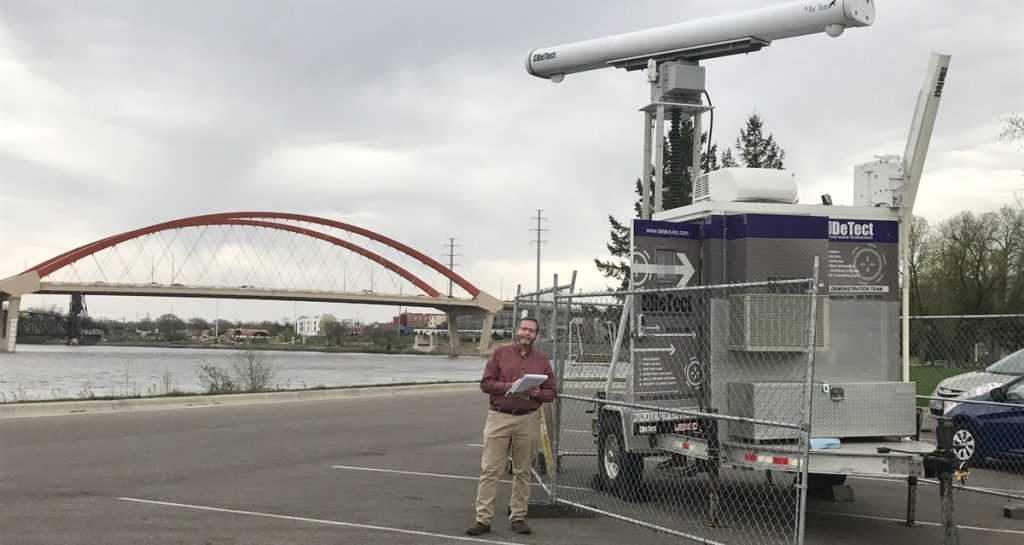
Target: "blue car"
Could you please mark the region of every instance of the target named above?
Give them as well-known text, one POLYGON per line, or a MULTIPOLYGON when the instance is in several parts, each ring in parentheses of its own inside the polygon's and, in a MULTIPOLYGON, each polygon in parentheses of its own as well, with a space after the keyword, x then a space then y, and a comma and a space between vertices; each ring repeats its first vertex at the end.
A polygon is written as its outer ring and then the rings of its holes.
POLYGON ((1024 376, 979 395, 969 399, 999 404, 954 402, 947 402, 945 416, 950 418, 954 423, 953 452, 957 459, 970 465, 977 465, 987 458, 993 458, 1015 460, 1024 460, 1024 376))

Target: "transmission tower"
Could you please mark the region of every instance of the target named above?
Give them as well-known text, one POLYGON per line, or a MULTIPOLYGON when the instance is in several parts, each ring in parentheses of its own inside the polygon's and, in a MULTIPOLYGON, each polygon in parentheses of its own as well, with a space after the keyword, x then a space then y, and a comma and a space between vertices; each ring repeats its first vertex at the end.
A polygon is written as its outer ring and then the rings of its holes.
POLYGON ((536 268, 536 288, 538 303, 539 305, 539 299, 541 271, 541 245, 547 242, 541 239, 543 233, 548 232, 548 229, 543 229, 541 226, 543 221, 547 221, 548 218, 543 218, 541 209, 537 209, 537 214, 535 217, 531 217, 532 220, 536 220, 536 227, 529 230, 536 232, 536 240, 531 241, 531 243, 535 243, 537 247, 536 268))
MULTIPOLYGON (((461 257, 463 254, 455 254, 455 248, 460 245, 456 244, 457 238, 447 238, 448 242, 445 248, 448 252, 441 255, 448 258, 448 264, 450 271, 454 272, 454 267, 458 264, 453 260, 457 257, 461 257)), ((452 298, 453 286, 453 280, 449 278, 448 287, 448 296, 452 298)))

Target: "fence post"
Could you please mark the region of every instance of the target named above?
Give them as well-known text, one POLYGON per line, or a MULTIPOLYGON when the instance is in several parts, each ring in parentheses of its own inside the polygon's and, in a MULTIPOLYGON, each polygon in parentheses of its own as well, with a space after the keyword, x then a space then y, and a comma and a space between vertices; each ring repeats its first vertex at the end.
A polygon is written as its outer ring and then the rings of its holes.
POLYGON ((812 284, 808 291, 810 298, 807 351, 807 364, 805 372, 805 380, 803 396, 803 413, 802 432, 800 436, 801 444, 801 458, 800 481, 798 488, 798 500, 797 527, 795 535, 797 545, 803 545, 805 536, 806 509, 808 486, 808 473, 810 436, 811 432, 812 394, 814 374, 814 361, 816 342, 817 305, 818 295, 819 273, 819 257, 815 256, 813 261, 812 284))

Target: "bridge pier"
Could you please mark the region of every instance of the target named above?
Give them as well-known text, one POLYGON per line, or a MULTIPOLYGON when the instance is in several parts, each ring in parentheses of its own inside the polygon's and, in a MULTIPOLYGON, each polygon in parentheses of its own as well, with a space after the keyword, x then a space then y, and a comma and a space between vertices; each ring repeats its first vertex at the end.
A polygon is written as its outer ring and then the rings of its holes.
POLYGON ((450 344, 451 348, 457 348, 460 344, 461 340, 458 328, 457 320, 458 318, 457 314, 453 312, 447 312, 447 318, 450 344))
POLYGON ((2 329, 0 329, 0 352, 14 352, 15 348, 18 326, 18 321, 20 314, 20 296, 12 296, 6 301, 8 305, 7 310, 3 317, 2 329))
POLYGON ((495 313, 487 313, 484 317, 482 327, 480 340, 478 348, 480 353, 485 353, 489 348, 492 334, 493 322, 495 317, 495 313))

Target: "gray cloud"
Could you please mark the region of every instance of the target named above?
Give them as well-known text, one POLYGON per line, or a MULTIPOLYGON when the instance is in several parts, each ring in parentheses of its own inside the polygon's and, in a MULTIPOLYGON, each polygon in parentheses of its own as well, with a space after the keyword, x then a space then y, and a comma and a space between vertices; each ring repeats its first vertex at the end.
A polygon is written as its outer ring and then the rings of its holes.
MULTIPOLYGON (((589 263, 604 252, 609 212, 623 219, 632 213, 633 181, 640 172, 640 108, 649 94, 642 74, 609 70, 573 75, 557 86, 526 75, 522 61, 530 48, 640 29, 770 4, 751 0, 712 3, 655 1, 487 2, 448 0, 441 2, 139 2, 117 1, 47 2, 11 0, 0 10, 0 240, 6 249, 0 260, 0 277, 89 240, 169 219, 208 212, 249 209, 314 213, 374 228, 438 258, 445 237, 460 237, 465 269, 489 276, 478 281, 486 290, 499 291, 493 263, 504 263, 514 280, 533 285, 529 217, 540 207, 550 219, 546 260, 581 269, 581 282, 595 288, 605 284, 589 263)), ((807 201, 826 191, 848 203, 854 165, 881 153, 901 154, 930 50, 953 54, 950 77, 936 127, 918 211, 938 221, 960 209, 961 200, 948 197, 967 175, 993 183, 990 195, 970 201, 980 208, 998 206, 1017 186, 1021 153, 996 141, 1000 115, 1024 111, 1024 46, 1017 35, 1024 24, 1024 7, 1012 0, 968 8, 953 0, 880 2, 877 24, 833 39, 820 35, 781 41, 758 53, 708 61, 708 87, 716 107, 714 138, 722 149, 733 142, 746 116, 756 109, 784 148, 807 201)))

